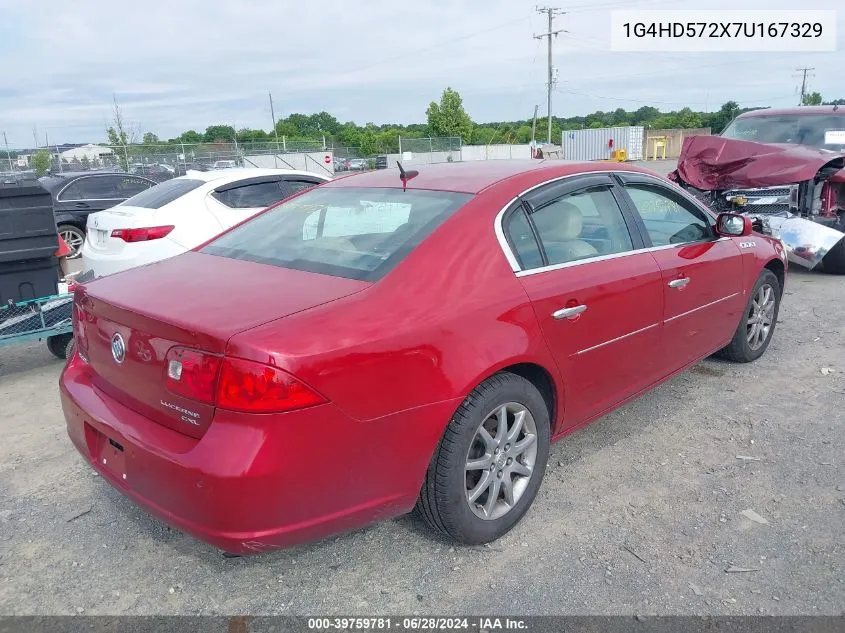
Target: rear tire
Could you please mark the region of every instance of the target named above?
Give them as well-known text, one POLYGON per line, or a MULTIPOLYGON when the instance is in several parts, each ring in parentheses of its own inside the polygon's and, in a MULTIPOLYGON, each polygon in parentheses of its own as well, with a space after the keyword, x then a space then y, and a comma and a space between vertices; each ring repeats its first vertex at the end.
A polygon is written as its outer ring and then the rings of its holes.
POLYGON ((734 362, 746 363, 754 361, 764 354, 773 336, 777 321, 782 291, 777 276, 770 270, 764 268, 752 290, 731 343, 716 354, 721 357, 734 362))
POLYGON ((69 333, 47 337, 47 346, 49 350, 53 355, 62 360, 67 360, 72 356, 74 345, 73 335, 69 333))
POLYGON ((489 378, 472 391, 455 413, 434 454, 422 487, 416 510, 433 529, 462 543, 471 545, 489 542, 499 538, 515 526, 529 509, 541 484, 548 457, 550 434, 549 412, 545 400, 534 385, 522 377, 509 373, 500 373, 489 378))
POLYGON ((82 247, 85 239, 85 231, 74 225, 68 224, 63 224, 58 226, 58 233, 66 243, 71 251, 67 256, 69 259, 80 257, 82 247))
MULTIPOLYGON (((823 269, 825 273, 841 275, 845 275, 845 237, 842 238, 834 246, 824 257, 822 260, 823 269)), ((845 233, 845 215, 840 216, 838 223, 832 227, 837 230, 845 233)))

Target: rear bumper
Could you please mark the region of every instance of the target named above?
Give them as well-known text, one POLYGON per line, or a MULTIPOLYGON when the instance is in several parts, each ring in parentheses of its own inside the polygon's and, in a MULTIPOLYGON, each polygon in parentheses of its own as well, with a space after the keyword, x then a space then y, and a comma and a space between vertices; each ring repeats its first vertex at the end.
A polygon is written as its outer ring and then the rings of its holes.
POLYGON ((331 404, 280 415, 238 415, 220 411, 202 439, 191 438, 152 422, 96 389, 91 383, 87 366, 75 355, 60 378, 61 399, 69 437, 80 454, 117 490, 172 526, 225 551, 238 554, 254 553, 311 541, 407 512, 413 507, 430 457, 457 403, 439 403, 367 422, 352 420, 331 404))

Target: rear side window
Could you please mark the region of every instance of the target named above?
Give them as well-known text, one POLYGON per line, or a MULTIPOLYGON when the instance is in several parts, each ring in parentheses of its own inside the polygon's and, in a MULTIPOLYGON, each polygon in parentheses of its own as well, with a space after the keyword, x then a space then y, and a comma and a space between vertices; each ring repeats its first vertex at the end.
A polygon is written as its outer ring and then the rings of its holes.
POLYGON ((286 183, 290 195, 296 194, 301 191, 315 186, 320 183, 297 180, 288 180, 286 183))
POLYGON ((201 180, 182 178, 176 178, 164 182, 142 192, 124 201, 121 206, 128 206, 152 209, 158 209, 206 183, 201 180))
POLYGON ((375 281, 388 272, 448 217, 472 198, 470 194, 424 190, 407 190, 384 188, 330 187, 308 191, 252 219, 221 236, 203 248, 202 253, 367 281, 375 281))
POLYGON ((212 196, 226 206, 239 209, 256 208, 265 208, 287 197, 281 181, 273 181, 247 184, 239 187, 227 186, 223 191, 215 191, 212 196))

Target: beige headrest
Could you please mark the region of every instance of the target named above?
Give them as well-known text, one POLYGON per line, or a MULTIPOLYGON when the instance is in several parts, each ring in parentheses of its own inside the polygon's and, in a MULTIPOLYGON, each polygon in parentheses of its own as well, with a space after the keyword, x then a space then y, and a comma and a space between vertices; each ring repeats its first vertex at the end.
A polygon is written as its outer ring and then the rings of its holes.
POLYGON ((543 210, 534 218, 542 239, 560 242, 575 240, 580 237, 583 226, 583 218, 580 210, 574 204, 566 202, 557 202, 543 210))

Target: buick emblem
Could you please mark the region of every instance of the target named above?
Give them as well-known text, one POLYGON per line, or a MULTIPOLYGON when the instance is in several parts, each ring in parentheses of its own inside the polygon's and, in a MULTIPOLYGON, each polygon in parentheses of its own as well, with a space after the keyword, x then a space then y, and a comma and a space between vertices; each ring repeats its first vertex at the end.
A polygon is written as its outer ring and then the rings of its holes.
POLYGON ((113 358, 117 364, 122 364, 125 358, 126 348, 124 340, 120 333, 115 333, 111 340, 111 349, 113 358))

